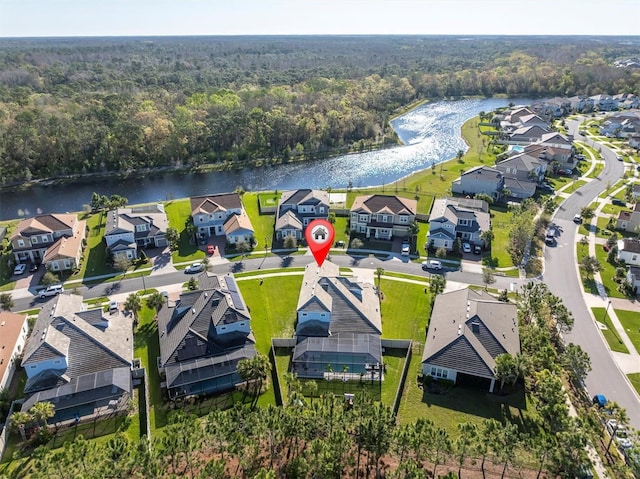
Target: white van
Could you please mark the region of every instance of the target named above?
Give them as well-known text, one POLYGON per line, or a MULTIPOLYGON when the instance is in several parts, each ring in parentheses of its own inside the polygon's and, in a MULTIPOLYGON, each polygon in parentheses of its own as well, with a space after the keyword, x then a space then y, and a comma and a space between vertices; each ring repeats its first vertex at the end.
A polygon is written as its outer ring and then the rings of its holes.
POLYGON ((47 288, 40 291, 40 298, 43 298, 53 296, 60 294, 64 291, 64 289, 62 285, 52 285, 47 287, 47 288))

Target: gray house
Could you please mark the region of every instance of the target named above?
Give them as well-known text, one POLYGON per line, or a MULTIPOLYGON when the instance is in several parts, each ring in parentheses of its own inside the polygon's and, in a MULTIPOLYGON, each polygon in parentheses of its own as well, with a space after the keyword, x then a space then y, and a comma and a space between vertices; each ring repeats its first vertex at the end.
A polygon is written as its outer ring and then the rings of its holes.
POLYGON ((475 291, 469 288, 440 294, 436 297, 428 329, 422 360, 422 372, 436 379, 445 379, 457 382, 466 376, 487 379, 489 392, 493 392, 495 384, 495 358, 502 354, 516 355, 520 353, 520 345, 516 305, 499 301, 484 291, 475 291))
POLYGON ((444 198, 435 201, 430 214, 429 230, 426 247, 442 248, 450 252, 454 247, 457 239, 476 245, 486 246, 481 236, 483 231, 491 229, 491 220, 487 201, 474 199, 456 198, 444 198))
POLYGON ((131 372, 133 351, 132 318, 119 312, 105 313, 101 308, 85 309, 82 296, 62 294, 48 301, 41 310, 25 348, 22 362, 27 378, 24 390, 27 398, 22 407, 24 412, 36 403, 46 401, 51 402, 55 408, 54 422, 73 420, 92 415, 110 415, 117 409, 123 409, 132 392, 131 372))
POLYGON ((336 376, 343 380, 364 378, 382 380, 382 349, 380 337, 382 330, 379 298, 373 284, 358 282, 353 279, 340 276, 338 266, 326 260, 320 269, 314 264, 306 267, 297 307, 297 320, 295 333, 296 343, 293 354, 292 365, 293 370, 299 377, 332 379, 336 376))
POLYGON ((501 195, 502 190, 504 186, 504 180, 503 173, 497 169, 482 165, 473 168, 461 174, 462 175, 452 182, 452 192, 457 194, 466 195, 486 194, 497 200, 501 195))
POLYGON ((516 198, 527 198, 532 196, 535 192, 536 186, 544 177, 547 169, 548 163, 544 160, 534 157, 526 153, 519 153, 497 163, 495 168, 503 173, 505 181, 505 189, 509 189, 509 196, 516 198))
POLYGON ((171 399, 196 395, 212 394, 233 389, 241 380, 237 372, 237 365, 240 360, 253 358, 256 354, 254 337, 250 325, 251 316, 234 279, 231 275, 221 276, 211 275, 205 272, 198 277, 199 290, 182 293, 178 301, 164 305, 158 313, 158 328, 160 344, 160 356, 158 360, 159 372, 164 379, 162 385, 171 399))
POLYGON ((107 247, 112 253, 115 258, 122 256, 131 259, 138 258, 138 248, 148 248, 165 247, 169 244, 165 236, 168 226, 168 219, 162 204, 157 204, 131 208, 121 208, 108 212, 104 236, 107 247))
POLYGON ((276 239, 281 240, 285 239, 287 236, 291 236, 298 240, 303 239, 306 226, 312 221, 316 219, 328 219, 329 211, 329 196, 328 192, 320 190, 302 189, 283 192, 279 202, 276 217, 275 229, 276 239))

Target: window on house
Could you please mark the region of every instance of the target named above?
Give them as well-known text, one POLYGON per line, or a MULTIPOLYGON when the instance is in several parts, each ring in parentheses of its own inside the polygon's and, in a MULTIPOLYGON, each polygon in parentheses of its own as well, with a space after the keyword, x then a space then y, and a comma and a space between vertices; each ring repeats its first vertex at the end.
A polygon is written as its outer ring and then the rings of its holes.
POLYGON ((17 243, 19 247, 24 247, 25 244, 24 241, 25 240, 19 239, 18 238, 17 243))
POLYGON ((49 241, 48 236, 46 235, 42 235, 41 238, 42 242, 46 242, 49 241))
POLYGON ((36 244, 38 243, 38 239, 37 236, 33 236, 31 240, 32 244, 36 244))
POLYGON ((324 213, 324 207, 320 206, 322 207, 319 207, 319 213, 324 213))
POLYGON ((199 218, 200 223, 201 222, 205 221, 204 220, 204 219, 201 215, 199 218))
POLYGON ((30 369, 36 369, 37 366, 36 365, 32 365, 31 364, 30 369))
POLYGON ((402 223, 409 223, 409 217, 404 215, 400 215, 402 216, 399 216, 399 222, 402 223))

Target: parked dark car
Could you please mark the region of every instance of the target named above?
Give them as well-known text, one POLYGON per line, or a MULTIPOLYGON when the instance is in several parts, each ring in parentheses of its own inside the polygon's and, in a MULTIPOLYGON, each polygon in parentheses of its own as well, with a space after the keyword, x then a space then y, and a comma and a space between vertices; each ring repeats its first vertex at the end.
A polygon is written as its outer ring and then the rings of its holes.
POLYGON ((622 200, 616 198, 612 199, 612 205, 624 206, 626 207, 627 205, 625 204, 627 203, 622 200))

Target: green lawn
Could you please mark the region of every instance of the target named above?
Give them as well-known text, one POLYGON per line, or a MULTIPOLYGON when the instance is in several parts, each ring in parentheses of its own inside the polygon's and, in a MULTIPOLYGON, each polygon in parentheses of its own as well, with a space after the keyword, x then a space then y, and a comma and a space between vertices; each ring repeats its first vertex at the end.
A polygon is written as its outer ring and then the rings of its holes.
POLYGON ((86 220, 88 229, 87 238, 87 245, 83 254, 84 258, 79 273, 73 276, 69 279, 74 279, 113 273, 115 271, 106 264, 106 245, 104 241, 104 228, 106 221, 106 214, 100 213, 85 215, 81 218, 86 220))
POLYGON ((626 376, 630 379, 629 380, 638 394, 640 395, 640 373, 633 373, 626 376))
POLYGON ((190 198, 175 200, 170 201, 165 204, 165 211, 167 215, 169 226, 175 228, 178 232, 180 237, 178 249, 172 253, 172 258, 175 263, 185 262, 199 260, 203 259, 206 255, 204 251, 200 250, 197 244, 194 244, 192 239, 186 230, 186 220, 191 216, 190 198))
POLYGON ((157 326, 155 319, 155 311, 147 307, 145 301, 142 301, 143 307, 139 314, 139 323, 134 336, 134 357, 140 359, 143 367, 146 369, 147 375, 149 394, 149 413, 150 425, 152 434, 159 428, 163 427, 167 422, 167 412, 164 408, 157 365, 157 358, 160 354, 159 349, 159 342, 157 326))
POLYGON ((562 190, 563 193, 565 193, 569 194, 574 192, 578 189, 586 184, 586 181, 582 180, 577 180, 562 190))
POLYGON ((596 245, 596 258, 600 261, 601 267, 600 274, 603 285, 608 296, 616 298, 624 298, 626 297, 617 290, 618 284, 614 281, 616 265, 611 264, 607 260, 607 252, 604 250, 602 245, 596 245))
POLYGON ((591 308, 593 314, 597 321, 606 325, 607 329, 600 329, 611 350, 614 351, 628 354, 629 352, 614 328, 608 313, 605 315, 606 308, 597 307, 595 308, 591 308))
POLYGON ((502 209, 494 208, 491 209, 492 221, 492 228, 495 237, 491 244, 491 266, 495 268, 513 266, 513 264, 507 248, 509 244, 509 233, 512 213, 502 209))
POLYGON ((462 134, 469 146, 468 150, 462 159, 462 163, 454 159, 425 170, 416 172, 403 179, 385 186, 376 188, 367 188, 349 191, 347 198, 347 209, 351 206, 355 197, 360 195, 375 194, 395 195, 414 199, 418 196, 418 212, 428 214, 431 209, 434 199, 447 195, 451 187, 451 182, 459 176, 462 170, 466 170, 482 164, 495 165, 495 155, 487 152, 483 145, 489 141, 490 137, 480 134, 478 127, 479 118, 475 117, 464 123, 462 127, 462 134))
MULTIPOLYGON (((265 239, 269 245, 272 245, 274 235, 275 219, 275 215, 271 214, 260 215, 258 203, 259 197, 259 193, 248 193, 243 194, 242 200, 245 210, 251 221, 255 234, 255 238, 258 243, 257 248, 263 250, 265 239)), ((265 199, 265 193, 261 193, 261 197, 265 199)))
POLYGON ((636 351, 640 353, 640 315, 634 311, 620 310, 616 309, 615 311, 617 316, 631 341, 635 347, 636 351))

